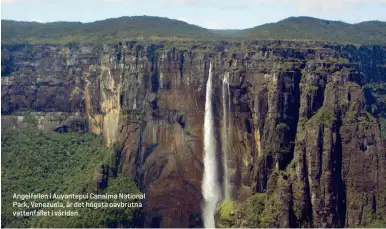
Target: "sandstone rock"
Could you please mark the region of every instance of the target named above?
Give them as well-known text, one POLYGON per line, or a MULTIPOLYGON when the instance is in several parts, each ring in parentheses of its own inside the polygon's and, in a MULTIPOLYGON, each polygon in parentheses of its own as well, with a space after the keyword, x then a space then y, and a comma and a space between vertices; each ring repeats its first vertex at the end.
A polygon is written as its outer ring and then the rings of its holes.
MULTIPOLYGON (((214 104, 215 122, 220 146, 222 118, 222 80, 225 73, 229 73, 231 104, 229 175, 235 201, 243 202, 257 193, 265 193, 264 210, 251 224, 240 218, 233 224, 238 226, 301 227, 353 227, 366 225, 378 216, 386 213, 385 144, 381 137, 379 122, 382 105, 371 101, 364 85, 368 83, 382 83, 386 82, 385 47, 330 44, 319 42, 308 43, 287 41, 205 42, 182 41, 174 44, 163 42, 156 44, 132 42, 110 45, 82 45, 73 47, 56 45, 2 45, 2 54, 6 59, 2 64, 2 124, 16 128, 22 121, 16 121, 27 111, 35 112, 35 116, 59 112, 80 118, 74 123, 84 123, 84 129, 100 135, 107 146, 119 145, 115 170, 133 178, 147 197, 140 216, 142 227, 202 227, 201 212, 201 185, 203 166, 203 125, 206 81, 211 60, 214 68, 214 104), (380 108, 371 111, 369 103, 380 108)), ((70 120, 53 124, 41 122, 43 128, 60 131, 73 126, 70 120)))

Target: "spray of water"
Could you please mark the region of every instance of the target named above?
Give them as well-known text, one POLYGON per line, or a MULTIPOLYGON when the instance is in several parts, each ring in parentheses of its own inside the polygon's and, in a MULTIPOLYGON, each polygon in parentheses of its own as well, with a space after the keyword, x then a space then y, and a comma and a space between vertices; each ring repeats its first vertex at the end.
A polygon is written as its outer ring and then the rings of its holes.
POLYGON ((205 117, 204 122, 204 153, 205 151, 204 160, 204 170, 202 186, 202 191, 205 202, 202 209, 204 224, 205 228, 215 228, 214 214, 216 209, 216 206, 220 198, 220 193, 221 189, 218 180, 218 168, 216 156, 216 144, 214 126, 214 121, 212 105, 212 63, 210 63, 209 74, 206 89, 205 117))
POLYGON ((228 166, 229 144, 229 133, 230 127, 229 123, 230 98, 229 77, 229 72, 228 72, 224 75, 222 87, 222 91, 223 115, 223 128, 222 130, 223 140, 222 144, 223 148, 223 158, 224 178, 223 187, 224 191, 225 199, 231 199, 230 182, 229 177, 228 166))

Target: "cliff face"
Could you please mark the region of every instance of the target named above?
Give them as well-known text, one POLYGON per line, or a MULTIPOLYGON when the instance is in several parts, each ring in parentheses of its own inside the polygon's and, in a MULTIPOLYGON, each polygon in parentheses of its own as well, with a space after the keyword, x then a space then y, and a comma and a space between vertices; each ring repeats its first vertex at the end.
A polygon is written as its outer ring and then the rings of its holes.
MULTIPOLYGON (((386 147, 382 139, 380 121, 384 104, 373 98, 371 92, 365 93, 368 84, 383 85, 386 80, 386 48, 377 46, 359 47, 347 45, 272 41, 231 43, 221 42, 191 43, 180 42, 171 47, 167 43, 145 44, 130 42, 113 45, 88 46, 18 45, 2 47, 2 126, 22 126, 26 111, 39 120, 40 128, 59 131, 90 131, 100 135, 107 146, 117 146, 116 171, 134 178, 147 198, 140 217, 143 227, 202 227, 201 212, 202 195, 201 186, 203 167, 203 131, 206 83, 210 61, 213 65, 214 104, 217 132, 223 127, 222 83, 225 75, 229 73, 230 95, 229 173, 233 199, 242 201, 255 193, 266 193, 264 212, 269 212, 270 217, 256 222, 235 221, 237 226, 287 227, 291 226, 348 227, 362 226, 386 213, 386 147)), ((219 134, 218 142, 224 145, 219 134)))

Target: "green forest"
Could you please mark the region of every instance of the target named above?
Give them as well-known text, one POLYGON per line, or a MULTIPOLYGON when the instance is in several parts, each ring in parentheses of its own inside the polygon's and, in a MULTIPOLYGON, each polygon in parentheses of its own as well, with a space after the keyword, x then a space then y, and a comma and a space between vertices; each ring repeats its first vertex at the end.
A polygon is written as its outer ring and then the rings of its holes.
POLYGON ((66 217, 58 216, 47 216, 17 217, 13 216, 13 211, 22 209, 12 207, 14 193, 18 194, 39 193, 45 194, 52 193, 63 194, 106 193, 110 194, 127 193, 140 193, 134 182, 124 177, 115 177, 111 175, 112 161, 115 156, 113 150, 105 147, 100 142, 100 138, 93 134, 71 133, 66 134, 50 133, 39 131, 34 128, 30 127, 25 129, 13 129, 3 130, 1 139, 2 181, 2 227, 65 227, 70 228, 93 227, 130 227, 135 226, 135 219, 138 209, 134 208, 78 208, 79 216, 70 216, 66 217), (102 173, 107 167, 108 174, 107 187, 103 183, 106 178, 102 173))
POLYGON ((310 41, 320 41, 359 44, 386 44, 386 22, 376 21, 370 21, 353 24, 337 21, 324 20, 310 17, 291 17, 275 23, 270 23, 246 29, 238 30, 216 30, 208 29, 181 21, 163 17, 143 16, 127 17, 113 18, 89 23, 73 22, 55 22, 47 23, 12 21, 13 20, 2 20, 2 42, 6 44, 66 44, 75 42, 82 43, 112 43, 120 41, 137 40, 148 40, 152 41, 163 40, 170 40, 174 41, 183 40, 279 40, 310 41))

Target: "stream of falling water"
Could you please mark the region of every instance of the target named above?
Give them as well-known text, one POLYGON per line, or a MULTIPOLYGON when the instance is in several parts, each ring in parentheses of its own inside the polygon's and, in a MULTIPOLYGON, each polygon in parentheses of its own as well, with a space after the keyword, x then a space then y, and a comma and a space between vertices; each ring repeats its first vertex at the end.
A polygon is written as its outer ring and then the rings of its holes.
POLYGON ((223 130, 222 128, 223 141, 222 145, 223 151, 223 157, 224 179, 223 186, 225 198, 226 200, 231 199, 231 196, 229 180, 228 164, 229 146, 229 133, 230 127, 229 123, 230 105, 230 98, 229 77, 229 72, 228 72, 224 75, 222 88, 223 118, 223 130))
POLYGON ((204 226, 207 228, 215 228, 215 223, 214 216, 217 204, 220 198, 221 189, 218 180, 218 170, 216 154, 216 143, 214 127, 214 122, 212 102, 212 64, 210 62, 209 75, 206 87, 205 119, 204 120, 204 170, 202 186, 202 191, 205 202, 202 210, 203 216, 204 226))

